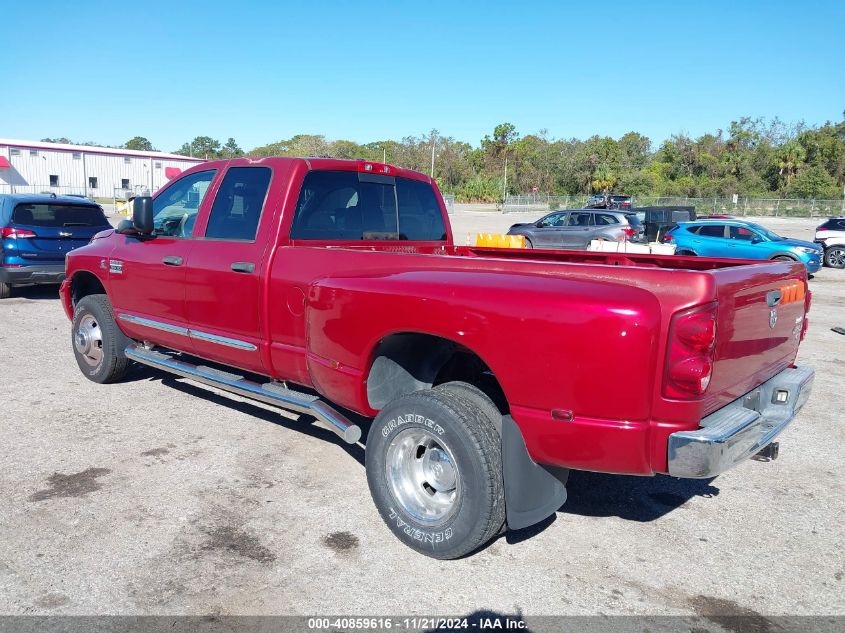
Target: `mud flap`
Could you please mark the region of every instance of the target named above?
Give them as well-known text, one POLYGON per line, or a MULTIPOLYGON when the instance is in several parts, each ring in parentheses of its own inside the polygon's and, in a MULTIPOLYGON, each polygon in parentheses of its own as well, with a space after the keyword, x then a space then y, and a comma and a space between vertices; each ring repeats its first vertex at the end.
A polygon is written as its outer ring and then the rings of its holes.
POLYGON ((567 496, 565 485, 567 470, 560 468, 561 474, 557 475, 533 461, 528 452, 520 429, 511 416, 507 415, 502 418, 502 452, 507 524, 509 529, 521 529, 536 524, 551 515, 565 503, 567 496))

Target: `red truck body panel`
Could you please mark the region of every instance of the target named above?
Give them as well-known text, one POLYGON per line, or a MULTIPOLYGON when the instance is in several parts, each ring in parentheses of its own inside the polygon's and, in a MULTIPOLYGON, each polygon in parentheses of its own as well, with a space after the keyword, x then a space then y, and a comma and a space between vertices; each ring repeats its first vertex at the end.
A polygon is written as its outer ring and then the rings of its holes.
POLYGON ((377 413, 367 396, 367 379, 379 342, 396 333, 417 333, 445 339, 477 355, 497 379, 531 456, 536 462, 589 470, 646 475, 667 470, 666 446, 669 433, 697 428, 701 418, 747 392, 794 362, 806 306, 797 300, 781 306, 778 324, 770 325, 766 293, 790 286, 806 291, 806 272, 801 264, 682 257, 455 247, 440 193, 428 176, 391 166, 391 175, 433 184, 446 225, 446 242, 323 242, 288 239, 302 181, 311 170, 360 171, 360 161, 273 158, 209 162, 183 173, 218 170, 199 209, 192 239, 157 238, 146 240, 109 232, 68 257, 68 279, 61 288, 64 309, 72 316, 71 283, 77 273, 95 275, 107 291, 124 334, 246 370, 312 387, 329 400, 370 417, 377 413), (717 309, 712 381, 703 396, 680 400, 665 397, 665 362, 673 315, 686 309, 715 303, 717 309), (204 239, 211 203, 227 168, 252 165, 269 166, 274 173, 254 242, 204 239), (232 262, 255 262, 251 275, 231 271, 232 262), (174 268, 161 264, 163 256, 181 256, 187 265, 174 268), (203 338, 184 336, 185 327, 201 330, 203 338), (553 418, 552 411, 570 412, 571 420, 553 418), (158 322, 152 328, 136 318, 158 322))

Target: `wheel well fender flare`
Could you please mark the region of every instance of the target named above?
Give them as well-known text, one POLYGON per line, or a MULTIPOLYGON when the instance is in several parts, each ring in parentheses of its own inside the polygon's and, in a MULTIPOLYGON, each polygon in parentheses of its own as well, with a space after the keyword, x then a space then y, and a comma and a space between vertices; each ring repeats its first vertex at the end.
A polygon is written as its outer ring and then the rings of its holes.
POLYGON ((82 270, 73 274, 71 281, 71 293, 72 305, 76 305, 83 297, 93 294, 107 294, 104 285, 97 275, 86 270, 82 270))

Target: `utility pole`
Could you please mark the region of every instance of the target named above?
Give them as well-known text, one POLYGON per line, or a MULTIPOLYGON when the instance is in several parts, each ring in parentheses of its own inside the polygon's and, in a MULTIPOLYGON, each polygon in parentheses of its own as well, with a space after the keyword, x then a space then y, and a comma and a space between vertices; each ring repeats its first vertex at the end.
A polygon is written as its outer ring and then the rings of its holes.
POLYGON ((505 202, 507 193, 507 164, 508 158, 506 153, 505 157, 504 168, 504 174, 503 197, 503 203, 505 202))
POLYGON ((383 145, 383 163, 386 164, 386 149, 383 145))
POLYGON ((435 153, 436 141, 434 137, 432 137, 432 145, 431 164, 430 177, 433 178, 434 170, 435 157, 435 153))

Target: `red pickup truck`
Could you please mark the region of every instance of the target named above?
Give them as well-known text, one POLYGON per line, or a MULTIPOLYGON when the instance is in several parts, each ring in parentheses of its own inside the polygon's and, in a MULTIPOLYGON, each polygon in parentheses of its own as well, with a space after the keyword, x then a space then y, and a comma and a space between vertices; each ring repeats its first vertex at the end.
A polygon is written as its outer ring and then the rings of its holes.
POLYGON ((347 442, 358 442, 367 418, 366 473, 373 499, 386 524, 403 542, 426 555, 446 559, 470 554, 505 529, 524 528, 553 514, 565 500, 567 469, 646 475, 709 478, 759 452, 775 453, 774 439, 807 401, 815 373, 794 363, 811 299, 802 264, 667 256, 462 247, 454 244, 442 197, 432 179, 417 172, 378 163, 317 158, 266 158, 208 162, 186 171, 151 198, 136 198, 133 217, 69 254, 60 298, 72 324, 72 346, 81 371, 94 382, 118 381, 132 361, 304 414, 328 426, 347 442))

